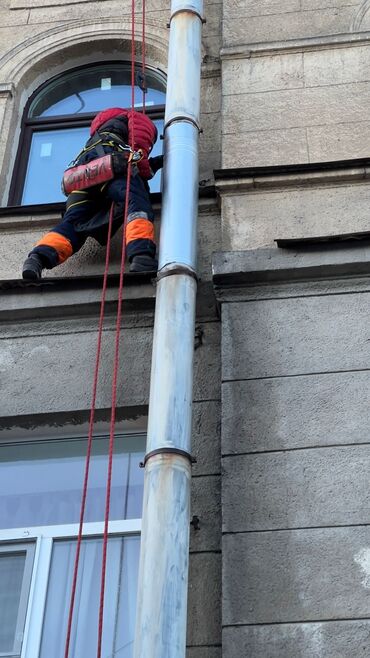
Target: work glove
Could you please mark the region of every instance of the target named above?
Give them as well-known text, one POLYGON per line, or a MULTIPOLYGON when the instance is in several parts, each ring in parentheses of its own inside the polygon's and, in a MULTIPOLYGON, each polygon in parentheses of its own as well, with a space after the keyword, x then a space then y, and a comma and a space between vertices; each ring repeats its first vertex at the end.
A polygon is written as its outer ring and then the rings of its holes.
POLYGON ((163 167, 163 155, 153 157, 149 158, 149 164, 153 177, 157 172, 157 171, 163 167))

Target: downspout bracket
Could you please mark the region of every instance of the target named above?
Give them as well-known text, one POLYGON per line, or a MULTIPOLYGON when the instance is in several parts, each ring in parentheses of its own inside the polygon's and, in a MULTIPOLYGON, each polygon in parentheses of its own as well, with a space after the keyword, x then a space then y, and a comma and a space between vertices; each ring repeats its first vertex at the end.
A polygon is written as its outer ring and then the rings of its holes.
POLYGON ((139 464, 140 468, 144 468, 151 457, 162 454, 166 455, 167 454, 172 454, 184 457, 189 460, 192 465, 197 462, 196 458, 186 451, 180 449, 168 447, 164 447, 153 450, 145 455, 144 461, 139 464))

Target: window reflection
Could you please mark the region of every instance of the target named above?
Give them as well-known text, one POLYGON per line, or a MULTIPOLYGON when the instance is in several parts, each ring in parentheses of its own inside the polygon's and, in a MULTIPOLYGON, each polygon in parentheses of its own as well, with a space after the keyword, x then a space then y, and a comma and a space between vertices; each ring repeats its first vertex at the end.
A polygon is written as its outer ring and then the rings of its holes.
POLYGON ((22 199, 22 204, 52 203, 66 200, 61 190, 61 181, 63 174, 69 163, 83 147, 89 136, 89 127, 82 128, 72 128, 61 130, 53 130, 34 132, 32 136, 31 146, 22 199))
MULTIPOLYGON (((131 67, 124 64, 110 64, 91 67, 75 71, 58 78, 41 90, 31 105, 28 114, 29 118, 73 115, 87 113, 96 113, 108 107, 131 107, 131 67)), ((163 105, 165 101, 165 79, 158 72, 154 73, 148 70, 146 76, 147 93, 145 98, 146 106, 163 105)), ((135 86, 135 106, 141 106, 143 101, 143 94, 140 88, 135 86)))
MULTIPOLYGON (((109 539, 108 546, 102 646, 102 657, 107 658, 132 658, 134 637, 140 538, 134 537, 115 537, 109 539)), ((89 539, 82 542, 71 639, 70 655, 74 658, 85 658, 96 655, 100 585, 100 578, 96 576, 101 571, 102 549, 102 539, 89 539)), ((64 642, 60 640, 66 636, 76 541, 59 541, 54 544, 52 559, 41 647, 40 658, 64 658, 64 642)))
MULTIPOLYGON (((60 185, 63 172, 85 144, 89 134, 89 127, 92 120, 97 113, 110 107, 121 107, 129 109, 131 105, 131 66, 127 63, 116 62, 89 66, 68 72, 50 81, 39 89, 30 102, 23 119, 22 141, 19 145, 17 163, 12 183, 9 205, 26 205, 56 203, 65 201, 60 185)), ((157 126, 159 135, 163 132, 166 79, 163 73, 158 70, 147 69, 145 78, 147 89, 145 100, 147 114, 157 126)), ((159 171, 149 183, 151 193, 161 191, 161 171, 159 171)), ((135 108, 141 108, 143 103, 143 93, 137 84, 135 90, 135 108)), ((163 142, 158 138, 152 152, 153 156, 161 154, 163 150, 163 142)))
MULTIPOLYGON (((73 159, 84 146, 89 136, 89 127, 81 128, 67 128, 63 130, 46 130, 33 133, 28 164, 26 174, 22 199, 22 205, 61 202, 65 201, 65 197, 61 190, 61 181, 64 171, 73 159)), ((160 138, 163 128, 163 119, 154 121, 158 131, 158 138, 153 148, 151 156, 160 155, 163 150, 163 142, 160 138)), ((150 192, 160 192, 162 170, 159 170, 153 179, 149 181, 150 192)))
MULTIPOLYGON (((13 446, 2 446, 0 453, 0 528, 8 528, 78 523, 79 517, 86 450, 86 440, 71 440, 69 441, 45 442, 13 446)), ((143 484, 143 473, 139 466, 144 454, 144 437, 116 438, 116 443, 112 477, 111 520, 141 518, 143 484)), ((94 438, 90 471, 87 504, 85 518, 86 522, 100 521, 104 519, 108 442, 108 438, 94 438)))

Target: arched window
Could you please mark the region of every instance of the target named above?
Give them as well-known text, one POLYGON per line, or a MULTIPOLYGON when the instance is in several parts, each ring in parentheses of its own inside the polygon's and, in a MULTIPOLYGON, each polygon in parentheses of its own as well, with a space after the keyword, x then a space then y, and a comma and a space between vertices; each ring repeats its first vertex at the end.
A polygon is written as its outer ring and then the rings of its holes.
MULTIPOLYGON (((131 107, 131 64, 114 62, 88 66, 70 71, 53 79, 37 90, 30 99, 26 107, 17 159, 17 165, 12 184, 9 205, 47 204, 65 200, 61 191, 60 184, 63 171, 84 145, 89 135, 90 122, 97 112, 110 107, 131 107)), ((162 133, 165 98, 165 75, 159 71, 147 69, 146 74, 147 93, 145 97, 146 111, 158 128, 158 135, 162 133)), ((135 86, 135 108, 142 108, 143 94, 140 88, 135 86)), ((160 189, 160 171, 150 183, 151 191, 157 193, 160 189)), ((151 155, 157 155, 162 152, 162 142, 158 138, 151 155)))

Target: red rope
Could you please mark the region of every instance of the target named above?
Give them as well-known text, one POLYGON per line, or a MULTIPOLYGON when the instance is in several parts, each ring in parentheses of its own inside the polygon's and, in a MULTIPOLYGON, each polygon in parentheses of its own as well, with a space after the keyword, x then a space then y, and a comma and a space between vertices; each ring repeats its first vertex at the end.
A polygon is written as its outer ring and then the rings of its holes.
MULTIPOLYGON (((121 260, 116 327, 116 334, 113 376, 112 380, 110 433, 106 499, 103 542, 103 548, 99 613, 97 658, 101 658, 104 614, 104 604, 108 535, 111 489, 115 425, 117 390, 117 385, 119 362, 120 336, 122 308, 122 297, 126 249, 126 227, 127 223, 132 167, 131 162, 128 163, 123 229, 121 260)), ((131 111, 132 115, 131 128, 131 148, 135 151, 134 118, 135 94, 135 0, 132 0, 132 41, 131 64, 131 111)))
POLYGON ((83 487, 77 543, 71 594, 65 648, 64 658, 68 658, 69 654, 72 624, 77 582, 83 528, 86 504, 89 474, 93 435, 96 402, 99 370, 101 353, 103 327, 108 273, 109 267, 112 227, 114 206, 112 203, 109 219, 105 265, 101 298, 96 357, 93 381, 92 400, 89 421, 88 440, 83 487))
POLYGON ((115 427, 117 391, 117 386, 119 363, 120 336, 122 309, 122 297, 124 276, 126 232, 129 194, 131 178, 131 163, 128 164, 123 230, 121 264, 118 297, 118 302, 116 326, 116 337, 115 344, 114 365, 112 381, 110 433, 107 482, 105 512, 101 580, 98 633, 98 639, 97 658, 101 658, 102 644, 104 609, 104 602, 106 571, 108 536, 108 529, 110 508, 111 490, 113 459, 115 427))
POLYGON ((145 115, 146 109, 146 70, 145 72, 146 66, 146 35, 145 31, 146 21, 146 0, 142 0, 142 70, 143 84, 145 89, 143 91, 143 112, 145 115))
MULTIPOLYGON (((109 523, 115 430, 118 374, 122 308, 122 299, 126 250, 126 230, 132 170, 131 161, 128 164, 123 227, 121 260, 116 325, 116 333, 111 395, 111 414, 106 495, 104 525, 101 580, 98 631, 97 658, 101 658, 104 614, 104 603, 109 523)), ((114 204, 111 205, 109 220, 105 266, 101 299, 97 347, 93 384, 92 401, 89 422, 88 441, 79 526, 71 594, 64 658, 69 658, 69 652, 80 555, 87 494, 92 445, 101 350, 108 272, 109 268, 112 226, 114 209, 114 204)), ((135 150, 134 118, 135 96, 135 0, 132 0, 132 36, 131 71, 131 111, 132 115, 131 128, 131 149, 135 150)), ((143 0, 143 30, 142 35, 143 53, 142 69, 145 82, 145 0, 143 0)), ((145 93, 143 93, 143 111, 145 114, 145 93)))

